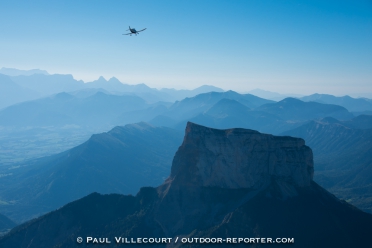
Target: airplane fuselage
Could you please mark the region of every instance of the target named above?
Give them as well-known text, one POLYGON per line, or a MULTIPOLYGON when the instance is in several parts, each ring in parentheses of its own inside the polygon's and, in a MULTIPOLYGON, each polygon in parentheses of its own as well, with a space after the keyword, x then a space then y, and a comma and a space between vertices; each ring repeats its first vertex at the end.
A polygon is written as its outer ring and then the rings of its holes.
POLYGON ((129 28, 130 29, 126 30, 131 32, 127 34, 122 34, 125 35, 130 35, 131 36, 133 34, 138 35, 136 34, 140 34, 138 33, 147 29, 145 28, 143 29, 138 31, 134 28, 130 28, 130 25, 129 28))

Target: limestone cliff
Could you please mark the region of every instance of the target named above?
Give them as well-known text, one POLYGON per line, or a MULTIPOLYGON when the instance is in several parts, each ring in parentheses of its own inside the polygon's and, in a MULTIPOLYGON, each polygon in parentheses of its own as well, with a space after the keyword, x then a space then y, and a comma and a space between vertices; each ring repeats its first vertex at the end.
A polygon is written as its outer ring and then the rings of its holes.
POLYGON ((262 192, 269 198, 273 198, 281 201, 298 196, 300 190, 311 186, 313 175, 313 158, 311 149, 305 145, 304 140, 299 138, 284 137, 262 134, 256 131, 238 128, 223 130, 214 129, 202 126, 189 122, 186 127, 185 136, 182 144, 174 156, 170 177, 158 189, 158 193, 161 198, 154 212, 154 217, 167 235, 173 235, 178 232, 190 232, 197 226, 210 226, 217 222, 225 222, 226 213, 243 205, 262 192))
POLYGON ((257 190, 265 188, 274 182, 279 186, 283 197, 296 195, 295 187, 304 187, 309 186, 313 176, 313 158, 311 149, 306 146, 303 139, 283 136, 283 137, 264 134, 252 130, 242 129, 238 129, 219 130, 205 127, 189 122, 187 125, 184 140, 177 152, 174 158, 172 166, 171 174, 166 183, 174 185, 213 187, 232 189, 244 188, 248 189, 257 190))

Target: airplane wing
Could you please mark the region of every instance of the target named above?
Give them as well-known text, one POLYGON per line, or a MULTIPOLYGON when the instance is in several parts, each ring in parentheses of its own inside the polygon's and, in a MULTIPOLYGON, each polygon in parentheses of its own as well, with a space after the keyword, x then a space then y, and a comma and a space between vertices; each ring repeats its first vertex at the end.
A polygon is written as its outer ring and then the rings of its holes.
POLYGON ((146 28, 143 29, 136 32, 140 32, 146 30, 146 28))
POLYGON ((122 34, 125 35, 129 35, 133 33, 128 33, 126 34, 122 34))

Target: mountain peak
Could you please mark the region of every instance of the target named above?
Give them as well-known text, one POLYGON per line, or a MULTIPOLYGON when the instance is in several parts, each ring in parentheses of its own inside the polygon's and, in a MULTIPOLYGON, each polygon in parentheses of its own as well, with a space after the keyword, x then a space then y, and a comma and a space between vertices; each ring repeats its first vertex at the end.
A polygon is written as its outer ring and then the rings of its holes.
POLYGON ((309 186, 313 177, 313 161, 312 152, 310 148, 306 146, 303 139, 289 137, 283 136, 284 137, 262 134, 253 130, 237 128, 222 130, 209 128, 188 122, 186 128, 184 140, 181 146, 175 155, 172 166, 171 174, 166 183, 174 185, 212 187, 231 189, 235 189, 242 188, 254 190, 260 190, 267 187, 274 181, 279 185, 282 197, 292 196, 296 195, 296 188, 309 186))
POLYGON ((323 123, 334 124, 340 124, 342 123, 338 120, 332 117, 326 117, 324 119, 323 117, 320 121, 323 123))
POLYGON ((112 129, 109 133, 115 133, 119 131, 120 132, 122 132, 123 129, 127 131, 132 130, 144 131, 147 130, 154 129, 156 128, 152 125, 146 122, 140 122, 138 123, 128 124, 124 126, 118 126, 112 129))
POLYGON ((104 82, 108 81, 102 76, 100 76, 97 81, 106 81, 104 82))
POLYGON ((216 87, 212 85, 202 85, 202 86, 195 88, 193 91, 202 93, 207 92, 212 92, 210 91, 217 92, 224 92, 224 90, 220 88, 216 87))
POLYGON ((296 104, 300 103, 302 103, 304 102, 296 98, 290 97, 288 97, 278 102, 279 103, 295 104, 298 103, 296 104))
POLYGON ((62 93, 58 93, 53 96, 54 99, 65 100, 71 99, 75 97, 70 94, 65 92, 60 92, 62 93))
POLYGON ((113 83, 118 83, 123 84, 119 81, 121 80, 119 80, 115 77, 111 77, 108 81, 108 82, 113 83))

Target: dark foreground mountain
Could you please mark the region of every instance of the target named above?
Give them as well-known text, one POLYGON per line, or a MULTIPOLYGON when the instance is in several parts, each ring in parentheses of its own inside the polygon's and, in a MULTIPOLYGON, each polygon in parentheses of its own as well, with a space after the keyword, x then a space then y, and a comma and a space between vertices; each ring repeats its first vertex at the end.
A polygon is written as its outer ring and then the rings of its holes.
POLYGON ((62 153, 27 163, 22 167, 0 172, 9 176, 0 177, 0 200, 8 204, 0 204, 0 211, 15 220, 21 222, 55 209, 93 192, 108 193, 136 194, 142 186, 157 186, 168 176, 173 156, 182 140, 182 132, 168 128, 157 128, 144 123, 138 123, 114 128, 110 132, 94 135, 86 142, 74 148, 62 153))
POLYGON ((344 199, 363 210, 372 213, 372 116, 359 116, 347 121, 340 121, 330 117, 315 121, 311 121, 297 128, 282 134, 303 138, 309 146, 313 149, 315 166, 317 171, 315 179, 318 183, 339 197, 344 199))
MULTIPOLYGON (((120 246, 125 244, 116 244, 115 237, 132 238, 173 238, 169 247, 177 247, 182 245, 182 238, 194 238, 193 242, 184 246, 203 247, 195 238, 220 238, 222 243, 218 247, 232 247, 227 238, 264 238, 265 244, 261 243, 261 239, 249 240, 252 247, 266 246, 270 239, 276 242, 281 241, 294 242, 294 247, 370 247, 370 231, 372 227, 372 215, 363 212, 345 202, 341 201, 313 182, 313 161, 311 149, 305 145, 303 139, 262 134, 256 131, 241 129, 215 130, 194 124, 188 123, 184 140, 174 157, 170 177, 158 188, 145 187, 135 196, 92 194, 55 211, 17 227, 0 240, 0 246, 9 247, 69 247, 88 246, 86 237, 105 238, 113 243, 107 246, 120 246), (83 237, 83 244, 77 244, 77 237, 83 237)), ((247 245, 244 240, 239 244, 247 245)))

